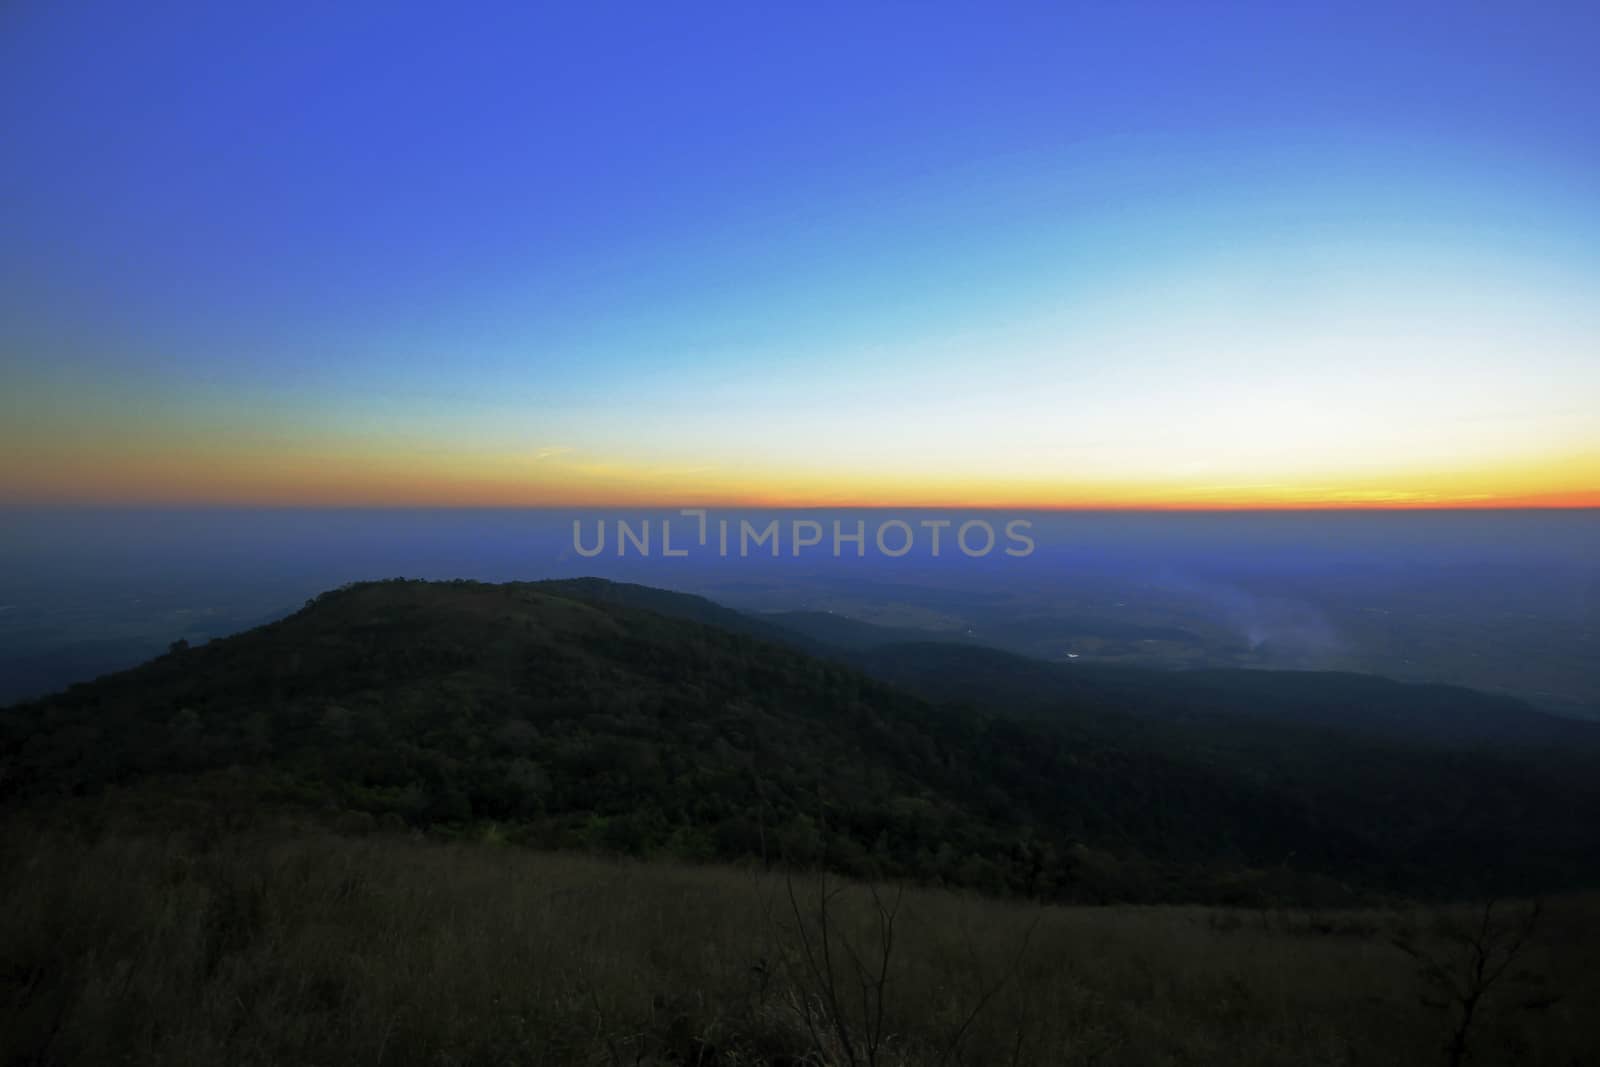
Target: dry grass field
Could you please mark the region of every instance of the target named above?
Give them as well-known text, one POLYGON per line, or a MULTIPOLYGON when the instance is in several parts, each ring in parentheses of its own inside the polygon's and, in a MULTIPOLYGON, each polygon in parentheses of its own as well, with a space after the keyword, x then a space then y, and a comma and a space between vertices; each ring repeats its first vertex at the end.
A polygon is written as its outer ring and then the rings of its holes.
MULTIPOLYGON (((1438 914, 1042 906, 943 891, 843 883, 802 875, 546 854, 492 843, 444 844, 401 835, 348 837, 314 831, 256 831, 201 843, 183 834, 104 834, 92 841, 70 832, 15 826, 5 831, 0 867, 0 1061, 9 1064, 104 1063, 199 1065, 799 1064, 1418 1065, 1448 1062, 1460 1007, 1441 991, 1472 974, 1471 945, 1440 936, 1438 914)), ((1564 1067, 1593 1063, 1600 1044, 1600 900, 1565 898, 1548 902, 1530 939, 1479 1004, 1462 1055, 1466 1063, 1564 1067)), ((1506 903, 1495 922, 1527 913, 1506 903)))

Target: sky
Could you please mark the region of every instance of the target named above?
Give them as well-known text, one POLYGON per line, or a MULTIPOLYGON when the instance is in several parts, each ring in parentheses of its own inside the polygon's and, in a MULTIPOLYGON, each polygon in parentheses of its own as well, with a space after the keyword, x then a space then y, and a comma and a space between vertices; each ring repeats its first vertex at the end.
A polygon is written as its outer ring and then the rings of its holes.
POLYGON ((43 4, 0 6, 0 504, 793 505, 1218 508, 1600 505, 1600 20, 1595 4, 1075 4, 402 5, 43 4))

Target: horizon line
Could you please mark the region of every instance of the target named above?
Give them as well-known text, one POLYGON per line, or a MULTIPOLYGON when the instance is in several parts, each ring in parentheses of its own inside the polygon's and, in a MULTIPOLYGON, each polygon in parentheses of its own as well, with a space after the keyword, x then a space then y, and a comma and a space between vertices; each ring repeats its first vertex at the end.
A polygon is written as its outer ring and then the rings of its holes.
POLYGON ((427 511, 658 512, 700 509, 711 511, 753 510, 762 511, 918 511, 1169 514, 1382 513, 1413 512, 1567 512, 1600 511, 1600 493, 1591 501, 1572 503, 1499 502, 1493 503, 1322 503, 1289 505, 1097 504, 1052 505, 1033 503, 882 503, 772 502, 768 501, 647 503, 605 502, 547 503, 352 502, 184 501, 0 501, 0 511, 279 511, 372 512, 427 511))

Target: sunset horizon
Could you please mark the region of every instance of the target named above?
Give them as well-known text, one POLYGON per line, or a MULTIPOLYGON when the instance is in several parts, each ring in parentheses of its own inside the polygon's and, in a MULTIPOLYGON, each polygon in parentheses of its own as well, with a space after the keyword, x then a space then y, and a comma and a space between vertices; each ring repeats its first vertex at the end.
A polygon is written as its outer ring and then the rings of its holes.
POLYGON ((93 476, 55 478, 48 485, 12 483, 0 497, 0 506, 487 508, 666 508, 689 506, 784 508, 909 508, 1178 511, 1214 510, 1577 509, 1600 507, 1600 491, 1583 476, 1596 465, 1586 456, 1564 462, 1477 471, 1418 472, 1406 475, 1365 472, 1360 477, 1315 476, 1304 481, 1232 479, 1215 483, 1196 478, 1118 482, 1087 478, 1077 481, 997 475, 894 477, 864 471, 764 473, 703 467, 651 469, 591 460, 564 449, 559 457, 498 459, 470 464, 440 464, 421 457, 402 464, 363 464, 324 454, 311 463, 224 462, 184 477, 177 462, 157 469, 102 460, 93 476))
POLYGON ((12 13, 0 43, 0 120, 12 157, 0 203, 0 503, 497 506, 737 504, 1192 508, 1600 506, 1600 103, 1585 70, 1583 18, 1552 9, 1518 15, 1396 13, 1409 32, 1377 32, 1374 18, 1278 8, 1030 11, 991 20, 875 9, 848 20, 712 8, 691 29, 666 12, 636 12, 614 28, 599 13, 504 10, 443 32, 427 15, 351 5, 318 21, 315 35, 261 14, 167 10, 87 35, 44 7, 12 13))

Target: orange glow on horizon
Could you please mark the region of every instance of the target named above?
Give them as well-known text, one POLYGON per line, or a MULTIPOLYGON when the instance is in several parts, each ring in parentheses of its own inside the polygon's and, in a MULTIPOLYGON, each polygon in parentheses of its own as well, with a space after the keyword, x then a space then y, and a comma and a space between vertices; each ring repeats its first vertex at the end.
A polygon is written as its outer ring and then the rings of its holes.
POLYGON ((751 467, 627 462, 597 459, 569 449, 547 449, 528 455, 422 453, 398 456, 354 453, 174 452, 162 449, 106 456, 44 456, 22 469, 0 472, 0 504, 323 507, 866 507, 1188 511, 1218 510, 1600 508, 1600 456, 1585 454, 1531 459, 1482 470, 1363 470, 1355 473, 1309 472, 1300 478, 1109 478, 1026 476, 968 471, 946 476, 865 470, 762 470, 751 467))

